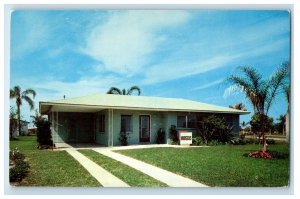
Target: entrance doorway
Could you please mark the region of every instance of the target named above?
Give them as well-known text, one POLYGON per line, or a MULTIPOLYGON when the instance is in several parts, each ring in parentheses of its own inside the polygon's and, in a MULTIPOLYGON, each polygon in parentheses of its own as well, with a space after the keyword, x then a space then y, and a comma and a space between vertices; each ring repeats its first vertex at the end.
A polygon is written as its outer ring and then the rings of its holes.
POLYGON ((150 115, 140 115, 139 118, 139 126, 140 142, 150 142, 150 115))

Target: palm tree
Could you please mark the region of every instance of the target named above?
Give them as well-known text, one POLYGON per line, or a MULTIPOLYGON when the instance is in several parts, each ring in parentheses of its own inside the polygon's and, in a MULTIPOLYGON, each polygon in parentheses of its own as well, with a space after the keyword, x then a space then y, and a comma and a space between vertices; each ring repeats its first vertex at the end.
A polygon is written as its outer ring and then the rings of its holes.
MULTIPOLYGON (((241 124, 241 126, 243 131, 242 131, 244 135, 244 130, 246 127, 250 122, 246 122, 244 120, 241 124)), ((240 110, 240 109, 239 108, 239 110, 240 110)))
POLYGON ((21 114, 21 110, 20 110, 23 100, 24 100, 29 104, 30 110, 33 110, 34 108, 34 101, 27 95, 31 94, 33 97, 33 99, 36 95, 36 92, 32 89, 26 89, 26 90, 22 92, 20 86, 16 86, 12 88, 14 89, 10 89, 10 99, 16 99, 17 112, 18 122, 18 127, 19 135, 21 135, 21 124, 20 120, 21 114))
POLYGON ((289 141, 289 132, 290 128, 289 124, 290 120, 289 122, 290 118, 290 94, 291 86, 289 83, 288 85, 284 85, 283 88, 286 99, 288 104, 287 108, 287 112, 285 116, 286 116, 285 125, 286 135, 286 139, 288 143, 289 141))
POLYGON ((280 128, 279 129, 279 133, 281 131, 283 135, 284 135, 284 134, 286 127, 285 128, 286 124, 286 115, 280 115, 279 118, 276 119, 279 121, 278 125, 280 128))
POLYGON ((243 103, 239 103, 234 105, 229 105, 229 108, 237 109, 238 110, 247 111, 247 109, 246 109, 244 104, 243 103))
POLYGON ((10 117, 9 115, 10 122, 10 126, 9 130, 10 134, 10 139, 14 138, 13 137, 13 131, 14 133, 17 127, 17 119, 16 121, 17 114, 14 108, 14 107, 11 106, 10 109, 10 117))
POLYGON ((253 106, 254 114, 258 114, 260 119, 260 125, 261 129, 260 130, 263 140, 263 152, 267 151, 266 150, 265 125, 269 110, 274 100, 288 75, 290 65, 289 61, 281 65, 275 73, 268 79, 263 79, 261 74, 254 68, 245 66, 239 68, 244 76, 232 75, 228 78, 229 82, 237 86, 242 89, 246 96, 250 101, 253 106))
POLYGON ((125 95, 130 95, 135 91, 136 91, 138 96, 139 95, 141 94, 141 89, 137 86, 133 86, 128 89, 129 90, 124 89, 120 90, 120 89, 115 87, 111 87, 107 92, 107 94, 125 95))

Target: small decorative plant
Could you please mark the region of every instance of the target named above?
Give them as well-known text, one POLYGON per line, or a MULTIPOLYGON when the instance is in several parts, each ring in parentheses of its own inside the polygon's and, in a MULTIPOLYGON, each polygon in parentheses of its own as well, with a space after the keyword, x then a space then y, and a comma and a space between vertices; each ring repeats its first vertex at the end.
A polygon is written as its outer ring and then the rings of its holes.
POLYGON ((128 144, 128 133, 124 132, 126 131, 121 131, 120 134, 119 140, 121 144, 121 146, 127 146, 128 144))
POLYGON ((164 144, 165 142, 165 132, 162 128, 158 128, 160 129, 157 131, 157 144, 164 144))
POLYGON ((178 144, 179 141, 178 136, 178 132, 175 125, 171 125, 170 129, 169 133, 170 131, 169 136, 169 137, 172 141, 172 144, 178 144))

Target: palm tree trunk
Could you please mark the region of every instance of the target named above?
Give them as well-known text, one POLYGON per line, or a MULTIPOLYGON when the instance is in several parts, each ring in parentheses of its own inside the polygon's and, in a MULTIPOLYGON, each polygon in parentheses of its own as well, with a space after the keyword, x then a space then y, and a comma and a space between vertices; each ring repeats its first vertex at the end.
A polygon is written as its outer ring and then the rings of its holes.
POLYGON ((19 137, 21 134, 21 128, 20 115, 21 117, 20 112, 20 105, 18 105, 17 108, 18 122, 18 127, 19 137))
POLYGON ((267 148, 266 137, 264 132, 262 138, 263 136, 263 150, 261 151, 266 152, 267 148))
POLYGON ((289 108, 288 106, 288 110, 286 114, 286 125, 285 123, 286 127, 286 131, 285 129, 286 133, 286 140, 289 144, 289 138, 290 134, 289 130, 290 132, 290 125, 289 116, 290 118, 289 114, 290 114, 289 108))

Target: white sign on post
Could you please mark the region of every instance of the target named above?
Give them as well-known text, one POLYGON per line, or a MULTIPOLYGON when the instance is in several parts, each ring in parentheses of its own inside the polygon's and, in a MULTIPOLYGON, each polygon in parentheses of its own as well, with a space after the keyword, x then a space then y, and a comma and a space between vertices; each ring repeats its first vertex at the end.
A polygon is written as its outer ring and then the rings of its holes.
POLYGON ((180 145, 188 145, 192 144, 192 132, 181 131, 179 135, 180 145))

